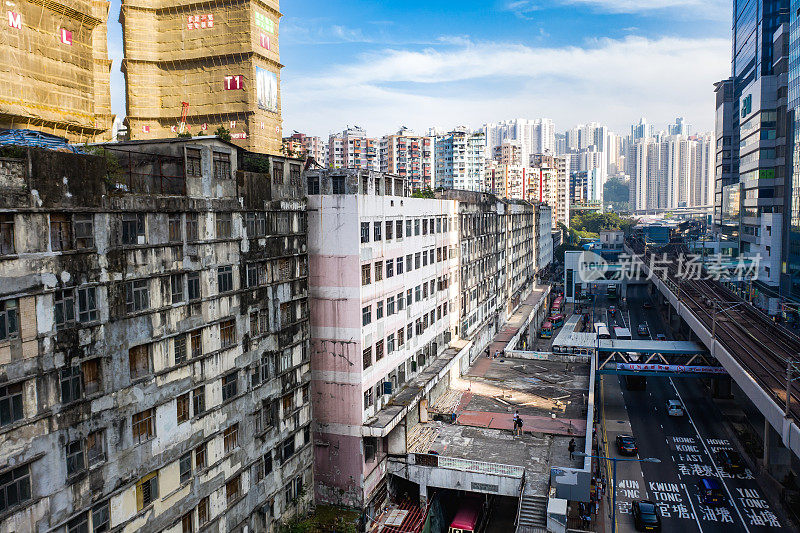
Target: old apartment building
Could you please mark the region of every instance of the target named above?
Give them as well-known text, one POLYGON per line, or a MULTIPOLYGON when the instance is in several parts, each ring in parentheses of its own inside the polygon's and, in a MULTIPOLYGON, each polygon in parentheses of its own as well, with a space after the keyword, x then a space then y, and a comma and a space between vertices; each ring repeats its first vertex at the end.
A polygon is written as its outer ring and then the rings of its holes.
POLYGON ((298 160, 268 156, 269 173, 246 172, 242 168, 268 169, 263 161, 213 137, 108 144, 101 157, 28 148, 4 148, 0 160, 0 383, 0 531, 83 532, 118 531, 223 532, 273 531, 277 522, 308 508, 313 484, 311 432, 306 217, 298 160))
POLYGON ((421 418, 427 417, 427 408, 486 346, 494 333, 532 289, 536 270, 534 237, 537 205, 498 199, 491 194, 446 190, 435 199, 410 197, 406 178, 361 169, 308 170, 304 175, 308 192, 311 324, 312 401, 314 409, 315 498, 319 501, 365 509, 367 518, 376 516, 387 498, 387 465, 390 456, 408 454, 410 438, 421 418))

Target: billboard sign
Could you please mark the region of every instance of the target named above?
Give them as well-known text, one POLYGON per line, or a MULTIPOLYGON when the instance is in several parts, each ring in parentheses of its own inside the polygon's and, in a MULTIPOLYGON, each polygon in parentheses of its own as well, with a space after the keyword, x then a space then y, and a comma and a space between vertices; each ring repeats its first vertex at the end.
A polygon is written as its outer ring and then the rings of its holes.
POLYGON ((276 73, 260 67, 256 65, 256 92, 258 107, 271 112, 277 112, 278 108, 278 85, 276 73))

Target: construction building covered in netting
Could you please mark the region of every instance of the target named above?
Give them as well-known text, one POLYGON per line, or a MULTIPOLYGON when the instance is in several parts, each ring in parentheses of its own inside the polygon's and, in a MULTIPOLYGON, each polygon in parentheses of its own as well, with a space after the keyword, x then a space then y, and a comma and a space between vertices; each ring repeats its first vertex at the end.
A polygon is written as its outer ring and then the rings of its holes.
POLYGON ((281 147, 280 69, 278 41, 279 4, 276 0, 123 0, 120 16, 122 25, 125 57, 121 68, 126 78, 128 130, 131 140, 173 137, 180 133, 211 135, 221 126, 229 130, 234 143, 252 151, 277 154, 281 147))
POLYGON ((6 19, 0 32, 0 115, 0 128, 37 130, 62 136, 74 143, 110 140, 113 119, 110 102, 110 76, 111 62, 108 58, 107 37, 108 2, 86 0, 21 0, 5 3, 2 15, 6 19))

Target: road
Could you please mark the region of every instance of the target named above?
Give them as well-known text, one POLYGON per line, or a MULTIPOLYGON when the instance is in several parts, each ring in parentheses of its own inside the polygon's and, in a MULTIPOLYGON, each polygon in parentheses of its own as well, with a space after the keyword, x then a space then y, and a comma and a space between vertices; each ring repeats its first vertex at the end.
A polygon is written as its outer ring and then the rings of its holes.
MULTIPOLYGON (((722 416, 698 378, 648 378, 646 391, 628 391, 622 378, 608 375, 603 381, 603 397, 608 441, 612 456, 617 456, 613 441, 618 433, 632 433, 637 441, 640 458, 653 457, 660 459, 660 463, 619 463, 617 475, 617 493, 618 531, 634 531, 632 504, 637 499, 649 499, 658 505, 662 519, 663 531, 698 532, 745 532, 790 531, 789 527, 784 527, 771 508, 749 469, 742 474, 732 476, 717 468, 713 456, 717 449, 733 449, 722 421, 722 416), (725 506, 709 507, 702 502, 697 484, 702 477, 719 478, 725 489, 727 500, 725 506), (666 412, 666 402, 671 399, 678 399, 685 405, 686 417, 669 417, 666 412)), ((648 338, 661 332, 670 337, 656 309, 642 309, 642 296, 629 296, 626 311, 615 313, 615 322, 624 321, 634 338, 648 338), (637 336, 637 326, 644 321, 648 323, 650 336, 637 336)))

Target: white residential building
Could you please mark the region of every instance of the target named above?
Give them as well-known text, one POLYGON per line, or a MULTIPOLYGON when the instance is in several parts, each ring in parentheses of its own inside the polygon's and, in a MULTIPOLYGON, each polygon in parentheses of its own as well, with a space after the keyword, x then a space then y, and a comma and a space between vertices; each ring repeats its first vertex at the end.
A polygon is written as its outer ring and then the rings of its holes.
POLYGON ((435 142, 435 187, 480 191, 485 189, 484 177, 485 153, 485 135, 482 131, 472 132, 465 127, 459 127, 443 136, 437 138, 435 142))

